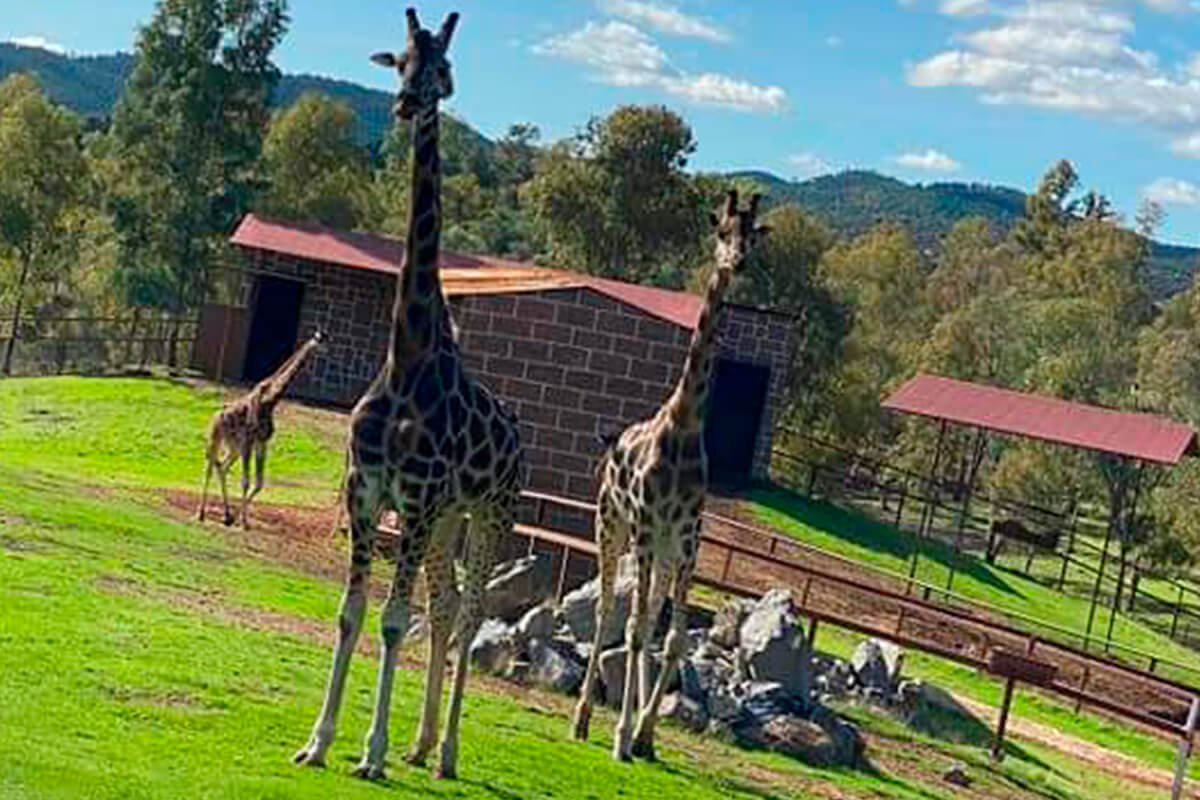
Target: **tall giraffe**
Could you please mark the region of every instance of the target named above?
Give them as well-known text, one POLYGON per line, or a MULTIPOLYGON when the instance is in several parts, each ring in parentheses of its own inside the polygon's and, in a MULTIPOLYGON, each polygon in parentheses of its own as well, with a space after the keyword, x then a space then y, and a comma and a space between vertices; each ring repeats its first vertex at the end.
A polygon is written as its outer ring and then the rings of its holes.
POLYGON ((619 556, 632 544, 638 566, 632 610, 626 629, 627 655, 623 701, 614 743, 614 758, 627 761, 634 755, 653 759, 654 726, 666 686, 671 682, 685 643, 686 600, 695 565, 701 513, 707 486, 707 460, 703 435, 707 403, 711 386, 720 307, 733 276, 744 267, 749 253, 768 228, 756 224, 759 195, 752 196, 748 210, 738 211, 736 191, 730 191, 719 215, 710 215, 716 230, 716 263, 679 383, 654 417, 631 425, 610 446, 601 463, 595 529, 599 550, 601 593, 597 608, 596 634, 574 719, 574 738, 587 739, 593 690, 607 619, 611 612, 619 556), (649 620, 656 618, 668 585, 673 602, 670 632, 666 636, 663 668, 651 693, 649 656, 645 649, 649 620), (640 708, 636 731, 632 731, 635 705, 640 708))
POLYGON ((404 266, 398 282, 388 353, 383 367, 352 413, 350 436, 350 464, 343 493, 351 524, 349 576, 338 620, 338 635, 324 704, 307 745, 295 755, 296 762, 321 766, 334 735, 348 668, 363 621, 377 513, 386 506, 397 510, 403 523, 393 583, 382 614, 382 652, 375 708, 364 755, 354 774, 374 779, 384 775, 390 702, 398 650, 409 625, 409 603, 414 577, 424 563, 429 606, 430 638, 424 701, 417 739, 406 760, 422 765, 436 741, 443 675, 450 633, 457 617, 457 655, 448 717, 440 755, 439 776, 454 777, 469 647, 482 621, 484 592, 499 538, 512 529, 520 487, 522 462, 516 417, 463 369, 440 279, 438 262, 441 224, 441 175, 438 142, 438 102, 453 92, 447 52, 459 15, 450 13, 437 36, 420 27, 415 11, 407 9, 407 47, 404 53, 372 55, 374 63, 396 68, 402 77, 395 114, 413 122, 412 183, 404 266), (465 558, 463 597, 456 586, 454 558, 461 545, 465 558))
POLYGON ((323 342, 323 334, 318 331, 271 375, 261 381, 247 394, 215 414, 210 424, 206 454, 207 466, 198 514, 201 521, 205 518, 207 495, 213 471, 218 472, 224 506, 224 521, 227 526, 233 522, 227 491, 227 472, 239 454, 242 461, 242 495, 241 514, 243 529, 248 528, 248 504, 263 488, 268 444, 275 430, 273 416, 275 407, 310 356, 323 342), (251 453, 255 457, 255 487, 249 491, 251 453))

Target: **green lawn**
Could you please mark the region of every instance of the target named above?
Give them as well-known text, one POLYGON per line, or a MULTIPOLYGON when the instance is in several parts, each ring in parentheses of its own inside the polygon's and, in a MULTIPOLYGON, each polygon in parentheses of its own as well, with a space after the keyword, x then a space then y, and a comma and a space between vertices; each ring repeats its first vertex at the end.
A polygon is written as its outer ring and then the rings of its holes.
MULTIPOLYGON (((153 380, 48 379, 0 381, 0 764, 0 798, 313 798, 344 797, 551 798, 737 798, 878 797, 929 800, 958 796, 936 777, 952 760, 963 760, 989 797, 1148 798, 1162 793, 1118 784, 1098 771, 1046 748, 1016 743, 1001 768, 988 765, 981 744, 913 733, 874 713, 851 708, 868 735, 873 766, 862 770, 818 770, 777 755, 746 750, 665 728, 659 764, 618 765, 609 758, 611 714, 601 713, 587 746, 566 740, 568 700, 473 679, 465 712, 459 782, 435 782, 428 771, 393 765, 389 782, 367 785, 348 776, 369 720, 374 660, 358 658, 352 671, 342 725, 326 771, 294 768, 288 757, 305 739, 322 696, 339 585, 256 556, 219 526, 180 522, 153 488, 193 488, 197 482, 203 428, 220 399, 213 391, 153 380)), ((328 505, 342 461, 335 437, 314 413, 292 410, 280 432, 265 502, 287 497, 328 505), (273 480, 290 483, 286 493, 273 480)), ((404 669, 398 680, 392 731, 393 757, 403 752, 416 722, 419 673, 404 669)))
MULTIPOLYGON (((913 544, 912 536, 858 513, 823 502, 811 502, 796 494, 779 489, 760 489, 751 494, 750 508, 760 522, 808 544, 872 566, 908 575, 913 544)), ((951 547, 935 539, 921 542, 917 579, 937 587, 945 586, 951 563, 957 569, 952 590, 957 594, 1067 629, 1082 632, 1086 626, 1089 605, 1087 599, 1063 595, 1015 571, 991 565, 978 558, 961 554, 956 561, 951 547)), ((1197 653, 1123 614, 1116 616, 1113 641, 1183 665, 1197 665, 1197 653)), ((1108 626, 1108 610, 1098 610, 1093 629, 1102 638, 1108 626)), ((1200 682, 1200 674, 1180 670, 1175 676, 1192 683, 1200 682)), ((1079 641, 1051 634, 1077 646, 1079 641)), ((1144 658, 1136 664, 1144 668, 1148 662, 1144 658)), ((1174 674, 1166 667, 1164 674, 1174 674)))

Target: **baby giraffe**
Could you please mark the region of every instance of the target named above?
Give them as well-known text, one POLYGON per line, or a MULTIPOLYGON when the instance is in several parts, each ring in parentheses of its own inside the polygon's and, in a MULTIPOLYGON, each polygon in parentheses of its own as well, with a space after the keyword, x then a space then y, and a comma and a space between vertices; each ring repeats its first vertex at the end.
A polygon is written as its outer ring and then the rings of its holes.
POLYGON ((219 475, 224 506, 224 521, 227 526, 234 520, 227 493, 227 474, 235 458, 240 455, 242 462, 242 495, 241 514, 243 529, 248 528, 247 508, 250 502, 263 488, 267 445, 274 432, 273 414, 277 404, 308 358, 322 344, 323 334, 317 330, 275 373, 260 381, 248 394, 229 404, 214 415, 210 424, 206 454, 207 466, 198 516, 202 522, 205 518, 207 495, 213 470, 219 475), (250 457, 253 452, 255 459, 255 486, 251 492, 249 486, 250 457))
POLYGON ((752 196, 747 211, 737 209, 737 191, 730 190, 719 215, 710 215, 716 230, 716 267, 708 285, 705 303, 693 335, 683 373, 676 388, 653 418, 629 426, 612 445, 602 459, 595 525, 601 582, 596 634, 574 719, 574 738, 587 739, 593 692, 607 619, 611 613, 618 559, 632 543, 637 571, 631 614, 626 627, 627 654, 623 701, 614 744, 614 757, 624 761, 636 756, 652 759, 654 726, 665 689, 672 680, 684 645, 687 596, 696 560, 701 513, 707 486, 707 458, 704 445, 704 418, 712 380, 720 305, 734 275, 744 268, 749 252, 769 229, 756 224, 759 195, 752 196), (649 620, 656 618, 668 586, 672 597, 672 622, 665 642, 664 665, 651 693, 647 647, 649 620), (640 709, 635 731, 633 727, 635 709, 640 709))

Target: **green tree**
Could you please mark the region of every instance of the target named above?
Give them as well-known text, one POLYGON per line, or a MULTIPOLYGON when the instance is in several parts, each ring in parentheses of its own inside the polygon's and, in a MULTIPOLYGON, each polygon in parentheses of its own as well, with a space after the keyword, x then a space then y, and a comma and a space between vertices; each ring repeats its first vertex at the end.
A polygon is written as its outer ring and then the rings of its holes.
MULTIPOLYGON (((268 118, 268 101, 280 75, 270 56, 285 31, 287 20, 285 0, 160 0, 150 21, 139 33, 136 50, 137 63, 114 113, 112 134, 120 167, 110 200, 123 270, 147 275, 131 283, 164 287, 165 295, 154 298, 161 308, 177 316, 201 300, 209 270, 227 235, 245 212, 261 183, 257 168, 268 118)), ((176 326, 168 357, 174 366, 176 326)))
POLYGON ((371 190, 367 151, 355 142, 356 117, 348 105, 315 93, 305 93, 289 109, 276 113, 262 149, 268 188, 257 205, 267 214, 294 220, 314 222, 341 229, 361 227, 370 216, 371 190))
POLYGON ((535 219, 546 236, 550 260, 564 267, 632 281, 681 287, 699 259, 698 246, 704 233, 709 199, 701 194, 684 170, 695 145, 691 129, 680 116, 662 107, 622 106, 604 119, 593 118, 579 135, 550 149, 539 162, 528 192, 535 219))
POLYGON ((16 264, 17 276, 13 290, 13 313, 10 332, 3 356, 3 373, 10 374, 15 340, 30 282, 45 279, 48 271, 63 264, 56 258, 70 249, 71 234, 78 229, 80 221, 79 205, 86 192, 87 168, 79 145, 80 123, 74 115, 48 101, 32 78, 15 74, 0 85, 0 253, 6 252, 16 264))
POLYGON ((796 204, 787 204, 770 210, 761 221, 771 231, 751 257, 754 262, 732 286, 729 297, 730 301, 774 309, 795 316, 797 342, 790 370, 791 383, 787 391, 788 407, 782 416, 791 422, 809 422, 814 414, 822 389, 839 362, 842 343, 850 328, 848 310, 833 294, 822 271, 822 259, 834 242, 833 236, 821 223, 796 204))
POLYGON ((836 297, 849 306, 854 325, 845 340, 843 362, 831 381, 826 406, 832 435, 852 447, 886 439, 885 419, 879 405, 884 395, 914 373, 921 346, 933 319, 927 304, 921 302, 928 270, 910 235, 904 229, 883 225, 847 243, 837 245, 826 254, 823 267, 836 297))

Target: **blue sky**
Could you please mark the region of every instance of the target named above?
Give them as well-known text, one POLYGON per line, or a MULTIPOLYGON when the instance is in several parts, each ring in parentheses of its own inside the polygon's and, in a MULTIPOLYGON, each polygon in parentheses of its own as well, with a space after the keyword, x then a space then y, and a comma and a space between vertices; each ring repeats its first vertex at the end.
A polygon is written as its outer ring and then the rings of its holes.
MULTIPOLYGON (((1031 188, 1050 163, 1063 156, 1073 159, 1087 186, 1105 192, 1130 216, 1147 195, 1162 203, 1169 216, 1161 238, 1200 246, 1200 0, 710 0, 430 0, 418 8, 429 25, 454 6, 463 16, 453 52, 458 90, 451 109, 488 134, 499 134, 513 121, 535 121, 549 140, 569 134, 589 118, 622 103, 663 102, 685 115, 700 145, 692 164, 703 169, 761 168, 792 178, 848 167, 870 168, 911 181, 965 180, 1031 188)), ((369 52, 401 43, 403 3, 366 0, 347 2, 292 0, 292 28, 277 57, 285 71, 317 73, 391 90, 394 76, 366 62, 369 52)), ((35 40, 85 54, 131 48, 136 27, 152 13, 153 0, 39 0, 35 3, 9 3, 0 22, 0 39, 35 40)))

